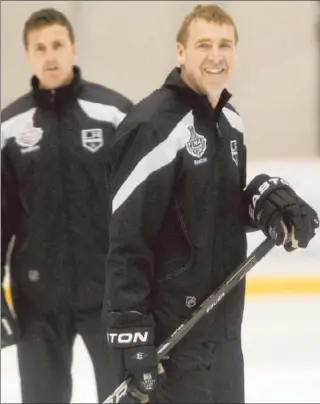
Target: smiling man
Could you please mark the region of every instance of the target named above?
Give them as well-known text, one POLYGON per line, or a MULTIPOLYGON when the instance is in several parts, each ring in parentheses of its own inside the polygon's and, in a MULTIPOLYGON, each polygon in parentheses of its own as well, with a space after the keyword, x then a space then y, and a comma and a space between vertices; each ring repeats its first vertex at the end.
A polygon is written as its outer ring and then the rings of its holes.
POLYGON ((315 211, 295 193, 285 181, 263 174, 258 176, 246 187, 246 149, 244 143, 242 119, 229 102, 231 95, 225 87, 235 65, 238 36, 236 27, 231 17, 217 5, 198 5, 185 19, 177 36, 177 56, 180 67, 171 72, 162 86, 135 106, 122 122, 116 133, 117 140, 112 155, 110 185, 112 200, 112 214, 110 224, 110 247, 107 259, 107 278, 104 310, 107 337, 115 357, 123 363, 121 378, 132 377, 128 392, 119 402, 145 402, 147 394, 149 400, 161 403, 244 403, 244 369, 241 342, 241 328, 244 305, 244 280, 224 299, 215 311, 208 314, 169 353, 162 362, 166 377, 158 377, 156 347, 178 327, 208 295, 212 293, 246 257, 246 229, 261 230, 290 252, 297 246, 305 248, 314 236, 318 221, 315 211))
POLYGON ((23 37, 26 55, 32 69, 31 91, 9 105, 1 112, 2 162, 2 222, 2 281, 7 257, 12 282, 12 293, 16 319, 12 314, 2 293, 1 317, 2 347, 17 343, 22 395, 23 403, 66 403, 71 400, 72 386, 71 374, 73 345, 77 334, 82 337, 92 360, 96 378, 99 402, 116 387, 110 357, 101 325, 101 316, 105 279, 105 259, 108 247, 109 198, 106 180, 110 147, 116 129, 132 104, 127 98, 108 88, 83 80, 79 66, 75 65, 77 50, 73 28, 64 14, 54 9, 43 9, 32 14, 25 24, 23 37), (14 239, 14 248, 11 257, 7 256, 9 245, 14 239))
POLYGON ((207 95, 209 101, 213 109, 217 106, 218 102, 236 62, 236 47, 238 40, 238 36, 237 29, 231 17, 226 14, 220 16, 221 20, 214 23, 211 21, 208 13, 208 19, 199 17, 195 18, 194 14, 190 14, 184 21, 177 35, 177 46, 178 58, 181 69, 181 77, 187 85, 197 93, 207 95))

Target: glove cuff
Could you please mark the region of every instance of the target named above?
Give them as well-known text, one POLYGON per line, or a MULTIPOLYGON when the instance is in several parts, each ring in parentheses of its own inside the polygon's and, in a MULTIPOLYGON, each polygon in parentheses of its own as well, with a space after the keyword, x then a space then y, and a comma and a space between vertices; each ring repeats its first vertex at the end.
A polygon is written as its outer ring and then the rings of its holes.
POLYGON ((124 351, 124 359, 126 364, 126 368, 130 373, 134 374, 142 369, 140 368, 147 369, 151 369, 157 366, 158 361, 157 358, 157 352, 155 346, 141 346, 137 347, 129 348, 124 351))
POLYGON ((123 349, 143 346, 154 345, 154 327, 132 327, 128 328, 107 328, 107 338, 109 346, 114 349, 119 348, 123 349))

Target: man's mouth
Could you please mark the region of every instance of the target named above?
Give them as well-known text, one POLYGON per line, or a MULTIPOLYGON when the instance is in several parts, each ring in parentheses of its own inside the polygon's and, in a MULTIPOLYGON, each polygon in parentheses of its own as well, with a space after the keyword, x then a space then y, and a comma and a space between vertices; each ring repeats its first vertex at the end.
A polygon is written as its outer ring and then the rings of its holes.
POLYGON ((47 67, 45 70, 49 72, 54 72, 58 70, 58 67, 56 66, 52 67, 47 67))
POLYGON ((224 72, 225 70, 225 68, 223 67, 221 68, 205 68, 204 71, 209 74, 220 74, 224 72))

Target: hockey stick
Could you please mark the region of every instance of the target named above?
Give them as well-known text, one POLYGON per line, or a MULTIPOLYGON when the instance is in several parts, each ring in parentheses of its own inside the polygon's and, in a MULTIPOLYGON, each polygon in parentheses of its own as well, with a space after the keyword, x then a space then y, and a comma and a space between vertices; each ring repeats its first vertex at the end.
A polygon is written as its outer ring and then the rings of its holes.
MULTIPOLYGON (((218 305, 218 304, 234 286, 236 286, 245 275, 271 250, 275 245, 273 240, 266 238, 249 256, 243 263, 239 265, 221 285, 207 298, 203 302, 193 313, 191 317, 182 323, 157 349, 158 358, 159 362, 196 324, 201 318, 218 305)), ((103 403, 118 403, 121 397, 127 393, 128 386, 130 379, 126 379, 103 403)))

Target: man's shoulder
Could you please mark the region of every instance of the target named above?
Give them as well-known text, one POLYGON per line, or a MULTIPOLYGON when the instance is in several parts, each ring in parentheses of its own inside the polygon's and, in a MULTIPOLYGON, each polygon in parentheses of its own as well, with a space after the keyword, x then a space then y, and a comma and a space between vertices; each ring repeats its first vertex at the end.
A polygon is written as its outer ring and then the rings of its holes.
POLYGON ((101 84, 85 80, 83 80, 83 85, 80 97, 84 100, 90 102, 108 106, 114 107, 118 109, 122 112, 126 113, 130 110, 133 105, 132 101, 129 98, 117 91, 101 84))
POLYGON ((165 135, 171 126, 179 121, 185 110, 184 106, 180 104, 178 99, 170 92, 165 89, 161 88, 157 89, 141 100, 132 108, 122 123, 122 128, 124 131, 128 129, 141 126, 153 128, 156 131, 165 135))
POLYGON ((243 121, 241 116, 234 106, 230 103, 228 102, 223 109, 223 112, 227 119, 230 125, 240 133, 244 133, 244 128, 243 121))
POLYGON ((227 102, 224 108, 226 108, 230 110, 240 116, 240 114, 238 110, 229 102, 227 102))
POLYGON ((1 124, 13 118, 17 117, 22 114, 29 113, 27 112, 32 111, 36 108, 35 101, 30 91, 11 102, 1 110, 1 124))

